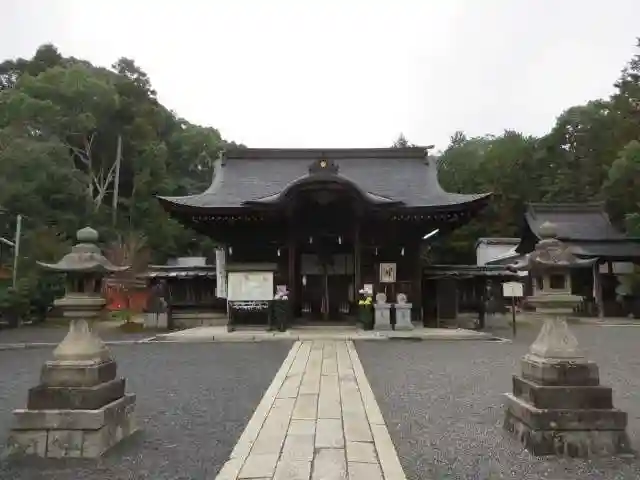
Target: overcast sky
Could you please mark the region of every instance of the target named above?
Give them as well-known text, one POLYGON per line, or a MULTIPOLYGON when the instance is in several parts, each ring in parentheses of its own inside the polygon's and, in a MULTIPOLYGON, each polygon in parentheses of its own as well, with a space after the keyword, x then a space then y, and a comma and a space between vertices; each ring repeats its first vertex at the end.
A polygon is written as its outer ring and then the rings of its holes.
POLYGON ((610 94, 620 70, 634 53, 635 36, 640 36, 640 0, 156 0, 0 0, 2 24, 0 31, 0 58, 30 57, 41 43, 52 42, 63 52, 108 67, 120 56, 132 57, 150 76, 162 102, 189 121, 218 128, 224 137, 254 147, 366 147, 389 146, 401 131, 412 143, 445 147, 452 132, 463 129, 468 135, 499 133, 506 128, 543 135, 564 108, 610 94))

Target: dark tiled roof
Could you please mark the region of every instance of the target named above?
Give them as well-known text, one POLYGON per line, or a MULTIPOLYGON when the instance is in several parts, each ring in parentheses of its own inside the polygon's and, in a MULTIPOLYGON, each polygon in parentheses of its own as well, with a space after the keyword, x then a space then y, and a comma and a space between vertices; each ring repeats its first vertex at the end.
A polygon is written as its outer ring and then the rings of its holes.
POLYGON ((632 240, 616 240, 618 241, 598 242, 566 242, 570 245, 570 249, 573 254, 582 257, 606 257, 612 259, 625 259, 640 258, 640 242, 632 240))
POLYGON ((449 206, 463 204, 488 197, 489 194, 470 195, 445 192, 438 183, 436 162, 432 160, 427 161, 425 148, 358 149, 243 149, 227 153, 224 159, 217 161, 215 179, 205 193, 183 197, 159 197, 165 204, 201 208, 241 207, 247 202, 269 199, 309 174, 309 165, 321 158, 329 159, 338 166, 340 178, 355 184, 373 203, 383 203, 387 200, 404 203, 407 207, 420 206, 449 206))
POLYGON ((603 204, 595 203, 591 204, 530 204, 525 215, 525 219, 529 227, 536 237, 540 238, 539 231, 541 225, 547 221, 555 224, 558 238, 565 240, 578 240, 591 241, 602 240, 606 241, 613 240, 624 240, 628 238, 613 226, 603 204))
POLYGON ((551 222, 555 224, 558 238, 570 245, 571 250, 575 255, 583 257, 605 257, 613 259, 621 259, 640 258, 640 239, 630 238, 613 226, 603 204, 599 203, 591 204, 530 204, 525 215, 525 219, 530 230, 539 240, 540 236, 539 231, 541 225, 546 222, 551 222))

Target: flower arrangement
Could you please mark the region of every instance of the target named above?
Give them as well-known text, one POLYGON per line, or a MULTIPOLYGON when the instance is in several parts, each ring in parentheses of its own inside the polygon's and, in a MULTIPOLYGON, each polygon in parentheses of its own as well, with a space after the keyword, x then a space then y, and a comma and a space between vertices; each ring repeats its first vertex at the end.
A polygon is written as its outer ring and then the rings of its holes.
POLYGON ((277 291, 274 297, 274 300, 288 300, 289 292, 287 289, 283 289, 277 291))
POLYGON ((367 296, 367 297, 360 299, 358 303, 359 306, 365 306, 372 305, 372 298, 371 296, 367 296))

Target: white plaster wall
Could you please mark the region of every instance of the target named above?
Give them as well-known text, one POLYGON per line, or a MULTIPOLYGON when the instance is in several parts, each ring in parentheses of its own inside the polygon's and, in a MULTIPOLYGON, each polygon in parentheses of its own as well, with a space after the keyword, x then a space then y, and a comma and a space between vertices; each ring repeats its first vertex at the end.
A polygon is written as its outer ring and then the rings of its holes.
POLYGON ((477 247, 476 251, 477 265, 484 265, 488 262, 504 256, 510 253, 514 252, 516 247, 512 245, 508 245, 490 244, 480 243, 477 247))

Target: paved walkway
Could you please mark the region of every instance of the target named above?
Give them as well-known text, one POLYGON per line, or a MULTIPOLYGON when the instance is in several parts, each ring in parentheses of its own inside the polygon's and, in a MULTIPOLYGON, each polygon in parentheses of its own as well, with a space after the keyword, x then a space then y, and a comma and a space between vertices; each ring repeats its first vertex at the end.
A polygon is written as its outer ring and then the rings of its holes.
POLYGON ((296 340, 302 341, 337 340, 345 341, 354 340, 385 340, 399 338, 407 338, 423 340, 487 340, 493 337, 488 333, 458 328, 431 328, 417 327, 410 331, 367 331, 355 328, 351 329, 341 329, 326 327, 316 329, 298 328, 292 328, 284 332, 270 331, 263 329, 228 331, 226 326, 204 326, 191 328, 174 332, 156 335, 155 340, 173 342, 202 342, 221 341, 226 342, 241 341, 296 340))
POLYGON ((394 447, 352 341, 297 341, 296 342, 260 403, 228 460, 216 478, 222 480, 254 479, 267 480, 406 480, 394 447))

